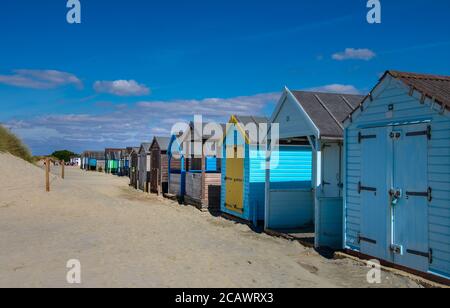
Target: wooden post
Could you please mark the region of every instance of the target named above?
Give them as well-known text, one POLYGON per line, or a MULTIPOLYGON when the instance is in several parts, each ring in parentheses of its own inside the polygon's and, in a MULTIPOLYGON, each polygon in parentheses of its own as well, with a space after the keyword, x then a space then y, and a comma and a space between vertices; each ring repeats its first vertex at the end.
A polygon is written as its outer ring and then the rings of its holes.
POLYGON ((48 158, 47 157, 45 162, 46 164, 45 168, 46 172, 45 171, 46 175, 45 177, 46 179, 46 192, 50 192, 50 163, 50 159, 48 158))
POLYGON ((204 153, 202 149, 202 157, 201 166, 202 170, 201 177, 201 197, 202 207, 206 202, 206 179, 206 158, 204 153))
POLYGON ((65 177, 65 161, 63 161, 65 160, 61 161, 62 170, 61 171, 61 176, 63 180, 65 177))

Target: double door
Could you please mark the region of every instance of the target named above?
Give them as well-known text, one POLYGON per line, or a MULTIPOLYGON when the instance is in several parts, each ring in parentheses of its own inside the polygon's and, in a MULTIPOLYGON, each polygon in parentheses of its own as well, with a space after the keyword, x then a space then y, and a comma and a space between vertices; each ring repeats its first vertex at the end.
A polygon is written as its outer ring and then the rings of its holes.
POLYGON ((358 141, 361 145, 361 182, 357 185, 361 200, 361 233, 359 239, 362 253, 382 259, 393 263, 426 272, 432 260, 432 252, 429 246, 428 223, 428 208, 432 198, 432 190, 429 186, 428 179, 428 145, 431 134, 430 126, 423 124, 363 129, 358 136, 358 141))

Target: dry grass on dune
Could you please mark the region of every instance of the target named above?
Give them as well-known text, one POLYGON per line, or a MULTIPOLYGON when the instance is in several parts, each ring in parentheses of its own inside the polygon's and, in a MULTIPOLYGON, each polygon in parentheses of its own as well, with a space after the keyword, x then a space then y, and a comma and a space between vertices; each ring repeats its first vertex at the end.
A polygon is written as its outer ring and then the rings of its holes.
POLYGON ((12 133, 6 128, 0 125, 0 152, 7 152, 13 155, 21 158, 29 162, 32 162, 32 156, 29 149, 23 143, 19 138, 12 133))

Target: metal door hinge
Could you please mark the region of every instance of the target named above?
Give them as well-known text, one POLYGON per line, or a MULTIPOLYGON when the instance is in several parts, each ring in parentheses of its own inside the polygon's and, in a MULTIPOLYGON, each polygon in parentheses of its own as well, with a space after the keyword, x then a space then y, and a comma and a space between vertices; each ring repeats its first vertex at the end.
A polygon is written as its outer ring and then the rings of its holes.
POLYGON ((358 192, 360 195, 362 191, 367 191, 376 193, 377 192, 377 188, 371 187, 362 186, 361 182, 359 182, 358 185, 358 192))
POLYGON ((429 249, 429 252, 422 252, 408 249, 407 252, 408 253, 413 255, 420 256, 426 258, 428 258, 429 262, 429 264, 432 264, 433 262, 433 250, 431 249, 429 249))
POLYGON ((431 140, 432 136, 432 129, 430 125, 428 125, 427 128, 428 129, 424 131, 410 132, 405 135, 408 137, 426 136, 427 136, 428 140, 431 140))
POLYGON ((358 235, 358 243, 360 244, 361 242, 365 242, 375 245, 377 244, 377 241, 366 237, 364 237, 360 235, 358 235))
POLYGON ((377 137, 377 135, 363 135, 360 131, 358 134, 358 141, 359 145, 362 141, 362 140, 367 139, 376 139, 377 137))
POLYGON ((429 187, 427 191, 428 192, 406 192, 406 194, 409 198, 410 196, 421 197, 426 197, 429 202, 432 202, 433 198, 432 195, 432 191, 433 191, 431 187, 429 187))

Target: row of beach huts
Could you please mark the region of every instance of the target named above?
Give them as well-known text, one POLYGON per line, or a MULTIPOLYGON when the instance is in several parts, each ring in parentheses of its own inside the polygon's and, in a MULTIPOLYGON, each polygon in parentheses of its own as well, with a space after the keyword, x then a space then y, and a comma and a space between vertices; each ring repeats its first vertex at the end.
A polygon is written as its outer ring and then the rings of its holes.
POLYGON ((191 146, 200 139, 203 144, 212 139, 214 134, 204 134, 205 127, 198 128, 193 122, 187 126, 189 139, 180 144, 182 132, 170 136, 154 137, 151 142, 124 149, 107 149, 101 152, 87 151, 82 154, 82 169, 102 171, 130 178, 130 186, 145 192, 163 195, 214 213, 262 228, 269 233, 310 242, 317 248, 342 249, 361 258, 377 259, 391 266, 448 283, 450 278, 450 77, 387 71, 367 96, 284 90, 271 118, 254 115, 232 115, 228 124, 221 124, 226 134, 216 141, 215 154, 196 156, 187 153, 185 144, 191 146), (260 126, 277 124, 279 136, 277 147, 268 138, 269 148, 262 147, 247 131, 248 125, 260 126))

